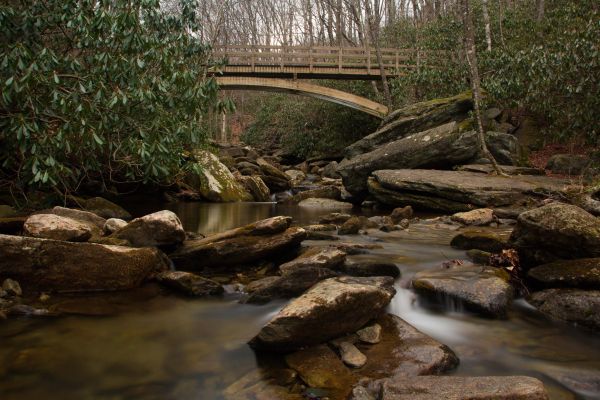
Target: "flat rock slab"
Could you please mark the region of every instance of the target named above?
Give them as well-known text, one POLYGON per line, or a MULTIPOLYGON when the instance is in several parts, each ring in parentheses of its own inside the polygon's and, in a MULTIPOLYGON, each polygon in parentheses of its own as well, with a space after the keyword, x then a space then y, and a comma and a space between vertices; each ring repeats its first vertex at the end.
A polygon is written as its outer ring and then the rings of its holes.
POLYGON ((270 234, 243 234, 232 237, 214 239, 210 237, 203 239, 186 241, 176 252, 172 253, 170 257, 179 269, 194 271, 201 271, 207 268, 228 267, 244 265, 272 257, 297 248, 306 237, 306 232, 302 228, 292 227, 280 233, 270 234))
POLYGON ((522 376, 463 377, 455 376, 423 376, 409 379, 388 380, 382 384, 380 400, 387 400, 507 400, 547 400, 548 396, 542 383, 534 378, 522 376))
POLYGON ((439 300, 449 298, 464 304, 466 308, 490 317, 505 317, 512 300, 514 291, 508 280, 508 275, 501 269, 491 267, 471 266, 456 266, 451 268, 418 272, 411 283, 416 292, 430 299, 439 300))
POLYGON ((544 176, 524 175, 508 177, 495 176, 472 172, 462 171, 449 171, 414 169, 401 169, 399 170, 381 170, 373 172, 373 179, 370 179, 369 190, 377 199, 389 205, 396 206, 409 204, 420 208, 431 209, 446 212, 454 212, 467 211, 475 207, 498 207, 518 204, 543 194, 554 194, 559 193, 568 185, 568 181, 544 176))
POLYGON ((339 268, 344 262, 346 258, 346 253, 338 249, 326 248, 311 248, 296 259, 283 264, 279 268, 283 276, 296 270, 309 267, 313 267, 333 269, 339 268))
POLYGON ((393 286, 393 279, 388 277, 368 278, 358 278, 343 277, 328 279, 317 284, 301 296, 293 300, 268 322, 250 342, 254 348, 276 351, 287 351, 296 349, 304 346, 315 345, 348 333, 354 332, 362 327, 370 320, 383 312, 384 308, 388 305, 395 293, 393 286))
POLYGON ((530 303, 535 306, 538 310, 552 318, 560 320, 590 329, 596 332, 600 332, 600 300, 600 291, 596 290, 556 289, 548 289, 543 291, 534 293, 529 298, 530 303))
POLYGON ((28 285, 23 288, 67 292, 110 290, 130 289, 136 287, 153 274, 168 269, 168 260, 157 248, 134 248, 86 243, 77 243, 27 237, 0 235, 0 278, 12 278, 28 285))
POLYGON ((586 258, 588 259, 566 260, 562 260, 547 264, 542 265, 535 267, 528 271, 528 277, 532 284, 538 287, 547 288, 559 288, 563 287, 595 289, 600 289, 600 258, 586 258))

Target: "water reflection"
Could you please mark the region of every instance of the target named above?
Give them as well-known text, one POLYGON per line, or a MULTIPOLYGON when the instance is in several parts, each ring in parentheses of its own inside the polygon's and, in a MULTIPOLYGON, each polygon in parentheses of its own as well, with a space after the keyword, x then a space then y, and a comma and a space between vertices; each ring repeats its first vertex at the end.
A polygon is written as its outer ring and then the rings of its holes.
MULTIPOLYGON (((145 292, 141 294, 131 293, 109 304, 115 312, 104 317, 70 317, 51 320, 13 319, 0 324, 0 399, 221 399, 223 391, 228 387, 230 392, 246 381, 251 382, 264 376, 257 366, 268 361, 258 360, 245 344, 281 306, 282 302, 261 306, 239 305, 234 294, 219 299, 194 300, 145 292)), ((594 373, 596 380, 600 370, 600 339, 567 326, 549 322, 523 301, 519 301, 507 320, 488 320, 461 312, 436 312, 421 307, 413 293, 407 287, 414 272, 435 267, 448 258, 464 258, 465 253, 447 246, 455 231, 443 226, 416 224, 406 231, 342 237, 341 241, 382 245, 368 254, 350 256, 355 260, 394 261, 401 268, 402 276, 397 283, 398 293, 388 309, 426 333, 450 346, 462 361, 455 373, 461 375, 505 375, 524 374, 539 377, 548 385, 552 399, 596 398, 588 386, 575 386, 566 373, 576 370, 579 375, 594 373)), ((234 204, 212 204, 183 203, 167 206, 179 215, 187 230, 209 234, 275 215, 292 215, 298 223, 312 223, 331 210, 303 210, 293 206, 283 207, 268 203, 234 204)), ((138 210, 138 215, 164 206, 158 205, 150 209, 138 210)), ((310 244, 324 246, 327 242, 317 241, 310 244)))

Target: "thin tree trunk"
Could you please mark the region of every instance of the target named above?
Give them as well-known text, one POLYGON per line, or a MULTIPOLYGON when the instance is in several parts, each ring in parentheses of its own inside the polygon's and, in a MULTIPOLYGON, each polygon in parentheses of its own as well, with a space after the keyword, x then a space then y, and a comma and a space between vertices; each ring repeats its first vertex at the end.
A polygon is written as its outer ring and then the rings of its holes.
POLYGON ((477 55, 475 43, 473 23, 469 0, 462 0, 462 7, 464 34, 464 42, 467 61, 470 69, 472 93, 477 129, 479 145, 482 153, 492 164, 495 171, 498 175, 505 175, 489 150, 485 142, 485 136, 482 122, 480 106, 481 102, 481 94, 480 79, 477 62, 477 55))
POLYGON ((543 20, 545 12, 545 1, 543 0, 537 0, 536 9, 536 18, 537 22, 541 22, 543 20))
POLYGON ((377 18, 371 9, 370 4, 370 0, 365 0, 365 9, 369 23, 369 29, 371 37, 371 40, 375 46, 376 52, 376 56, 379 67, 385 101, 386 101, 388 108, 392 108, 392 102, 391 95, 384 65, 383 62, 379 40, 379 31, 380 27, 379 24, 381 20, 380 15, 379 0, 375 0, 375 11, 377 14, 377 18))
POLYGON ((482 4, 483 16, 485 28, 485 32, 487 47, 487 51, 491 51, 492 49, 492 42, 490 24, 490 19, 488 9, 488 1, 486 0, 482 0, 482 4))

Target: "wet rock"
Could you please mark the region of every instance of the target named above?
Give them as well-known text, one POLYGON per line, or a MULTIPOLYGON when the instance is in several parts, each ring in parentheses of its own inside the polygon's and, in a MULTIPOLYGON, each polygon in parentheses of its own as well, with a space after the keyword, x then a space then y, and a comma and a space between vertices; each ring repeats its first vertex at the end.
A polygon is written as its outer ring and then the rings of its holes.
POLYGON ((368 180, 369 190, 376 199, 382 203, 392 206, 403 206, 409 204, 416 208, 455 213, 472 210, 473 206, 492 208, 525 204, 537 200, 541 195, 552 194, 559 196, 569 183, 564 180, 543 176, 513 176, 509 178, 464 171, 445 171, 418 169, 399 169, 397 170, 382 170, 373 172, 373 177, 368 180))
POLYGON ((571 367, 567 368, 555 367, 550 367, 545 369, 544 374, 572 391, 580 395, 584 398, 589 398, 591 399, 600 397, 600 374, 597 370, 577 369, 571 367))
POLYGON ((191 273, 182 271, 166 271, 158 274, 156 276, 157 281, 164 285, 189 296, 200 297, 210 295, 216 295, 224 293, 223 287, 218 283, 191 273))
POLYGON ((53 316, 53 314, 48 310, 44 308, 38 308, 27 305, 21 304, 17 304, 12 306, 7 310, 7 314, 11 316, 21 316, 44 317, 53 316))
POLYGON ((242 176, 241 181, 247 191, 251 194, 255 201, 260 202, 266 202, 270 201, 270 192, 268 187, 260 177, 256 176, 242 176))
POLYGON ((280 219, 259 222, 201 239, 185 241, 170 257, 179 269, 197 271, 219 267, 225 267, 240 266, 282 255, 299 247, 301 242, 306 238, 306 232, 301 228, 296 227, 285 229, 291 219, 280 219))
POLYGON ((380 129, 349 146, 345 152, 346 157, 352 157, 367 152, 371 151, 380 145, 406 136, 412 133, 426 130, 451 121, 461 121, 467 118, 468 114, 472 107, 471 95, 466 92, 457 96, 412 104, 392 112, 383 120, 380 129))
POLYGON ((33 214, 25 221, 24 228, 25 234, 32 237, 42 238, 65 241, 80 242, 87 241, 92 235, 91 229, 85 224, 71 218, 50 214, 33 214))
POLYGON ((297 371, 299 375, 306 384, 313 388, 323 388, 328 390, 328 397, 335 399, 345 399, 349 394, 356 378, 331 349, 326 345, 319 345, 321 346, 310 347, 288 355, 285 358, 287 365, 291 368, 297 371))
POLYGON ((316 224, 312 225, 308 225, 302 227, 309 232, 320 232, 333 231, 337 230, 337 226, 333 224, 316 224))
POLYGON ((376 228, 377 226, 376 222, 370 221, 367 217, 361 216, 354 216, 346 221, 338 230, 338 234, 343 235, 357 234, 361 229, 365 229, 376 228))
POLYGON ((520 376, 474 377, 446 376, 421 376, 419 377, 385 380, 381 387, 381 400, 428 400, 437 399, 470 400, 474 399, 481 400, 548 400, 548 396, 542 383, 535 378, 520 376))
POLYGON ((348 262, 343 265, 342 271, 347 275, 360 277, 379 276, 389 276, 397 279, 400 275, 400 271, 395 263, 387 262, 365 261, 359 261, 357 262, 348 262))
POLYGON ((101 197, 95 197, 85 200, 81 201, 81 205, 85 210, 97 215, 101 217, 106 219, 113 218, 117 218, 126 220, 130 220, 132 218, 131 214, 124 209, 118 205, 112 202, 101 197))
POLYGON ((375 323, 375 324, 368 326, 357 331, 356 333, 358 337, 362 342, 370 344, 376 344, 380 342, 381 338, 381 325, 375 323))
POLYGON ((22 295, 22 291, 21 287, 17 281, 8 278, 3 281, 2 285, 2 289, 7 295, 12 296, 20 296, 22 295))
POLYGON ((299 170, 297 170, 291 169, 284 172, 286 176, 287 175, 291 182, 292 186, 296 186, 302 183, 306 178, 306 177, 305 173, 299 170))
POLYGON ((471 249, 466 252, 466 253, 470 260, 477 264, 488 265, 491 257, 492 253, 476 249, 471 249))
MULTIPOLYGON (((529 167, 514 166, 508 165, 502 165, 501 168, 504 173, 510 175, 545 175, 545 171, 541 169, 529 167)), ((457 167, 456 170, 461 171, 475 172, 485 174, 491 174, 495 172, 494 167, 490 164, 468 164, 457 167)))
POLYGON ((307 199, 325 199, 340 200, 341 196, 341 192, 339 188, 334 186, 326 186, 318 188, 304 191, 300 192, 295 195, 284 200, 280 201, 280 203, 287 204, 297 204, 307 199))
POLYGON ((261 178, 269 188, 271 192, 276 192, 283 191, 287 190, 291 188, 291 181, 289 177, 283 172, 263 158, 258 158, 256 161, 258 165, 261 169, 262 174, 260 176, 261 178))
POLYGON ((560 289, 549 289, 534 293, 529 297, 529 302, 537 308, 538 310, 552 318, 560 320, 590 329, 596 332, 600 332, 600 314, 597 312, 600 308, 600 291, 596 290, 560 289))
POLYGON ((347 333, 355 331, 365 325, 371 319, 382 312, 395 293, 392 278, 349 278, 343 277, 328 279, 317 284, 301 296, 291 302, 274 317, 261 330, 250 342, 253 347, 278 351, 284 351, 320 343, 347 333))
POLYGON ((347 365, 353 368, 360 368, 366 364, 367 360, 366 356, 358 350, 358 348, 349 342, 340 342, 338 351, 339 350, 342 361, 347 365))
POLYGON ((451 216, 451 220, 460 223, 464 225, 470 225, 479 226, 488 225, 494 221, 494 210, 487 208, 483 208, 466 212, 456 213, 451 216))
POLYGON ((475 249, 485 251, 492 253, 498 253, 509 247, 507 238, 502 235, 487 231, 465 231, 455 236, 451 241, 451 246, 459 249, 468 250, 475 249))
POLYGON ((290 225, 292 221, 292 218, 287 216, 276 216, 255 222, 250 230, 251 234, 259 235, 264 234, 273 234, 285 231, 290 225))
POLYGON ((590 166, 591 162, 589 157, 581 155, 561 154, 556 154, 551 156, 547 163, 545 168, 553 173, 568 175, 581 175, 584 171, 584 170, 590 166))
POLYGON ((77 243, 16 236, 0 235, 0 273, 0 278, 11 278, 21 282, 27 282, 27 289, 35 289, 66 292, 128 289, 138 286, 152 274, 168 269, 167 259, 159 250, 152 248, 144 248, 140 249, 87 243, 77 243))
POLYGON ((489 267, 471 266, 455 266, 451 268, 418 272, 412 280, 412 286, 417 293, 429 299, 437 301, 449 298, 464 304, 466 308, 490 317, 505 317, 512 300, 514 292, 509 282, 509 275, 501 269, 489 267))
POLYGON ((123 228, 127 225, 127 222, 124 220, 116 218, 109 218, 104 224, 102 228, 103 232, 108 235, 109 235, 123 228))
POLYGON ((331 213, 326 216, 321 218, 319 222, 322 224, 329 224, 340 225, 342 224, 352 217, 352 215, 344 213, 331 213))
POLYGON ((186 183, 201 194, 203 198, 215 202, 227 202, 246 201, 250 200, 250 195, 241 184, 239 184, 234 176, 226 166, 220 162, 217 156, 206 150, 197 150, 194 154, 201 172, 197 174, 194 170, 186 176, 186 183))
POLYGON ((331 199, 317 198, 309 198, 304 200, 303 200, 298 203, 299 206, 305 208, 313 208, 332 209, 336 209, 340 210, 345 209, 350 209, 354 206, 350 203, 335 200, 331 199))
POLYGON ((328 268, 310 267, 297 269, 279 277, 268 277, 252 283, 247 289, 250 295, 245 301, 247 303, 265 303, 277 298, 289 298, 299 296, 319 282, 339 275, 334 271, 328 268))
POLYGON ((412 218, 413 214, 413 210, 411 206, 407 206, 403 207, 398 207, 393 210, 390 216, 393 222, 397 224, 401 222, 403 220, 412 218))
POLYGON ((176 214, 168 210, 162 210, 133 220, 125 226, 113 234, 114 238, 128 240, 134 247, 157 246, 164 246, 177 244, 183 242, 186 237, 182 224, 176 214))
POLYGON ((312 248, 305 252, 297 258, 281 265, 279 269, 283 275, 285 275, 298 269, 310 267, 314 267, 332 269, 334 270, 339 268, 344 262, 346 258, 346 253, 338 249, 326 248, 312 248))
POLYGON ((343 242, 343 243, 330 244, 330 247, 336 248, 346 252, 347 255, 352 255, 365 254, 369 253, 369 250, 380 249, 384 247, 378 244, 360 243, 347 243, 343 242))
POLYGON ((517 224, 510 238, 512 245, 517 248, 522 262, 526 265, 533 265, 551 262, 557 259, 570 259, 592 257, 600 257, 600 219, 582 209, 577 206, 559 203, 553 203, 525 212, 519 215, 517 224))
MULTIPOLYGON (((303 400, 306 398, 298 393, 290 393, 288 388, 278 383, 276 378, 272 376, 269 371, 257 370, 253 370, 240 378, 224 389, 221 395, 226 400, 303 400)), ((199 392, 195 391, 192 397, 197 396, 199 392)), ((172 397, 176 399, 181 397, 172 397)))
POLYGON ((551 263, 538 266, 533 268, 528 271, 528 278, 534 286, 545 288, 558 288, 563 287, 593 289, 600 289, 600 258, 587 258, 589 259, 566 260, 562 260, 551 263))

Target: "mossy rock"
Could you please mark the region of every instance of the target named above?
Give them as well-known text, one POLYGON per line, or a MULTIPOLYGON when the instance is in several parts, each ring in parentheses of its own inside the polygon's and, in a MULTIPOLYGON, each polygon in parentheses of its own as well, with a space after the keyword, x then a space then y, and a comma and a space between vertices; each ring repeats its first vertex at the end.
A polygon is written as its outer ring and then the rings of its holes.
POLYGON ((194 155, 201 170, 200 175, 192 171, 186 178, 186 182, 201 194, 205 199, 215 202, 225 202, 248 201, 252 201, 252 196, 248 193, 224 164, 220 162, 217 156, 205 150, 197 150, 194 155))

